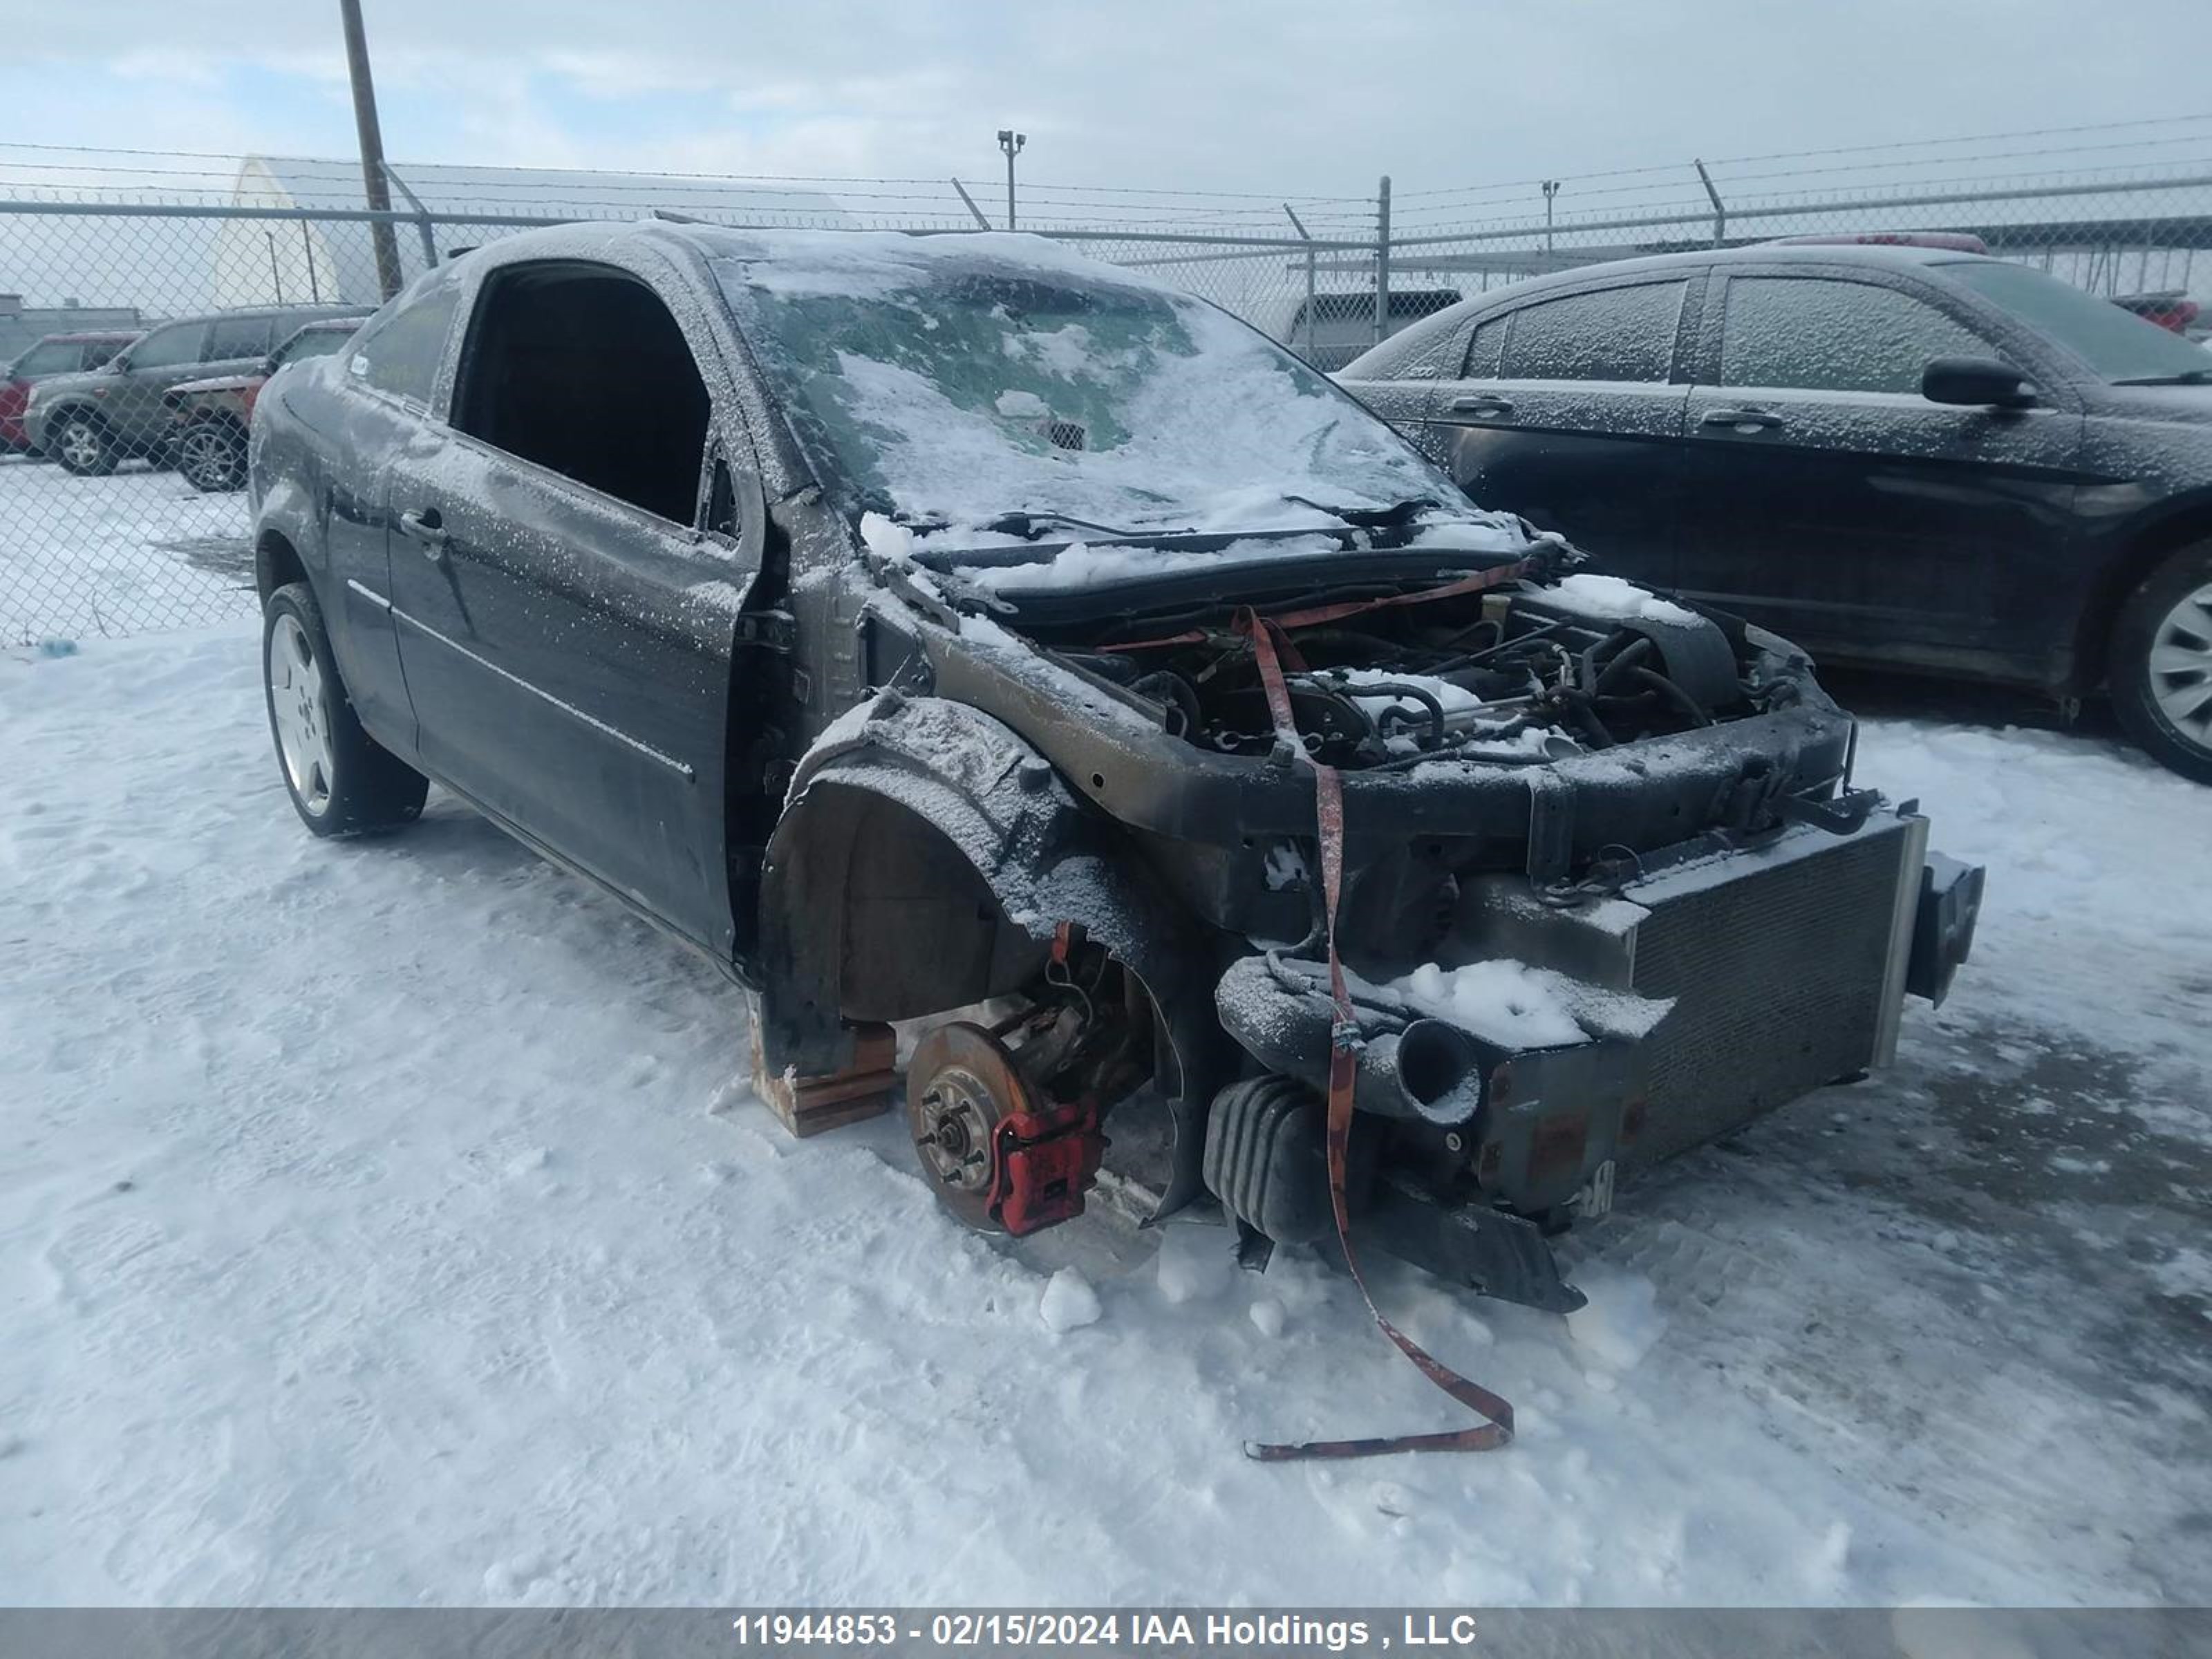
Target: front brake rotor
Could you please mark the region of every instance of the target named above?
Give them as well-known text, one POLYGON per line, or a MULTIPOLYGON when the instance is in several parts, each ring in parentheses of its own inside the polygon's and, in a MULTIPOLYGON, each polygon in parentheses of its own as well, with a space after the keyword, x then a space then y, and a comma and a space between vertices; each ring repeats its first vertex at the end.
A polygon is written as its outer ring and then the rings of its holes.
POLYGON ((985 1029, 965 1021, 939 1025, 919 1042, 908 1070, 907 1097, 909 1123, 923 1170, 944 1205, 969 1227, 983 1231, 1005 1231, 1003 1223, 993 1214, 994 1172, 993 1146, 1004 1121, 1035 1110, 1035 1100, 1008 1049, 985 1029))

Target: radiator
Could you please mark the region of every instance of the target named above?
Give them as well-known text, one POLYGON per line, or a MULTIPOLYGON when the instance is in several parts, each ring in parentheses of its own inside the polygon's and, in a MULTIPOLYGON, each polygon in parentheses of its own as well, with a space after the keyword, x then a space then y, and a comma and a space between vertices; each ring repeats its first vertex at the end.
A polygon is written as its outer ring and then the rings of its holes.
POLYGON ((1641 996, 1674 999, 1674 1007, 1646 1041, 1646 1104, 1639 1129, 1621 1152, 1626 1167, 1645 1166, 1716 1137, 1806 1092, 1893 1057, 1910 927, 1927 834, 1924 819, 1882 814, 1845 838, 1802 827, 1759 852, 1738 853, 1629 885, 1621 896, 1647 913, 1632 927, 1629 984, 1641 996))

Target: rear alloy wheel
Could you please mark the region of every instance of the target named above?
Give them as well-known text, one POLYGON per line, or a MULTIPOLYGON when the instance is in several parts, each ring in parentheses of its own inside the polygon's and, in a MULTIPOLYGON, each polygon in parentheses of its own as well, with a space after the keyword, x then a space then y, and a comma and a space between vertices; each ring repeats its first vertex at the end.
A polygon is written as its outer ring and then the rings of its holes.
POLYGON ((231 492, 244 487, 246 478, 246 444, 245 434, 228 419, 216 418, 195 422, 177 439, 175 454, 178 471, 195 489, 206 493, 231 492))
POLYGON ((305 582, 295 582, 272 592, 264 609, 264 664, 268 712, 284 786, 301 820, 319 836, 346 836, 398 828, 419 816, 427 793, 427 780, 375 742, 361 726, 339 678, 313 592, 305 582))
POLYGON ((122 457, 102 422, 86 414, 72 412, 65 415, 50 428, 46 447, 55 460, 66 471, 76 476, 104 476, 112 472, 122 457))
POLYGON ((2212 782, 2212 546, 2199 545, 2176 555, 2152 574, 2127 599, 2114 630, 2110 672, 2115 709, 2127 730, 2145 750, 2167 767, 2199 781, 2212 782))

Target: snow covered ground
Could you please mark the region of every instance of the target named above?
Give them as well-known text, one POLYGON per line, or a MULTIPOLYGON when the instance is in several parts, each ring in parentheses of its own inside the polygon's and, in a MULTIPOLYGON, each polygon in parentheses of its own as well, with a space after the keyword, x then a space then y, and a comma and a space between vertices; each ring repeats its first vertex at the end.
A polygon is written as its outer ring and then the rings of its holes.
POLYGON ((1940 1015, 1912 1004, 1900 1066, 1875 1082, 1822 1092, 1630 1189, 1573 1261, 1594 1307, 1571 1321, 1464 1299, 1378 1263, 1386 1302, 1420 1340, 1520 1406, 1522 1439, 1491 1456, 1263 1468, 1239 1455, 1243 1439, 1401 1431, 1460 1421, 1373 1334, 1342 1278, 1295 1257, 1260 1278, 1231 1270, 1218 1230, 1177 1224, 1156 1243, 1099 1215, 1013 1250, 961 1232, 935 1210, 895 1120, 793 1143, 741 1085, 737 1000, 714 974, 444 798, 396 841, 319 844, 293 820, 270 758, 250 632, 228 629, 0 662, 0 1601, 83 1602, 1182 1601, 1285 1603, 2202 1602, 2212 1593, 2212 795, 2098 740, 1893 719, 1869 729, 1863 775, 1929 805, 1943 848, 1993 866, 1978 957, 1940 1015))
POLYGON ((246 500, 243 493, 202 494, 172 471, 150 471, 135 463, 106 477, 75 477, 56 465, 0 458, 0 646, 51 637, 76 638, 124 635, 210 623, 254 613, 246 500))

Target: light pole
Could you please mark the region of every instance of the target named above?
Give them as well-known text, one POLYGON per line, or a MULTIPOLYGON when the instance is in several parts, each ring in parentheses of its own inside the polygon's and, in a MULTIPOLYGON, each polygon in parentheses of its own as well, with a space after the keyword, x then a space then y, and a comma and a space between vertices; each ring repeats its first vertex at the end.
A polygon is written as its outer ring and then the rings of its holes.
POLYGON ((1015 179, 1015 158, 1025 143, 1025 135, 1010 129, 1002 129, 997 132, 998 143, 1006 157, 1006 228, 1011 231, 1016 228, 1015 179))
POLYGON ((1553 252, 1553 199, 1560 186, 1559 180, 1547 180, 1540 183, 1546 207, 1546 252, 1548 257, 1553 252))
MULTIPOLYGON (((390 206, 377 109, 359 0, 339 0, 356 114, 366 203, 370 210, 388 213, 390 206)), ((387 217, 370 222, 380 296, 389 300, 401 287, 402 274, 392 225, 387 217)))

